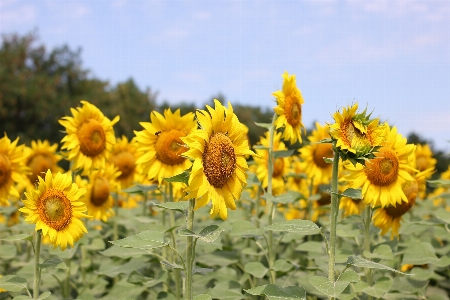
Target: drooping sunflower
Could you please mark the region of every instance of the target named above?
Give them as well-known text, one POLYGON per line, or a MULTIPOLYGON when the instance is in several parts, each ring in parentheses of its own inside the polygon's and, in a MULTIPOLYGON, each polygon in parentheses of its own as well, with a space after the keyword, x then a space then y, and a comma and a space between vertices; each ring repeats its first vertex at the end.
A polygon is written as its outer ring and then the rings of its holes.
POLYGON ((274 109, 275 113, 278 115, 274 124, 277 129, 284 127, 283 139, 288 140, 292 144, 296 143, 297 141, 302 142, 301 133, 301 128, 306 128, 302 122, 302 105, 304 102, 302 95, 296 84, 296 75, 290 75, 286 72, 281 76, 284 78, 282 89, 277 91, 272 94, 277 99, 277 105, 274 109))
POLYGON ((358 113, 358 103, 354 103, 352 106, 344 107, 342 113, 338 111, 333 114, 334 121, 336 122, 329 127, 329 133, 332 139, 336 141, 336 147, 352 158, 358 159, 367 155, 373 152, 374 148, 380 146, 383 142, 387 133, 388 127, 387 123, 380 124, 378 119, 370 119, 371 114, 367 115, 367 110, 358 113))
POLYGON ((111 161, 113 165, 117 167, 121 174, 118 178, 118 180, 121 185, 121 190, 129 187, 136 181, 140 182, 141 174, 138 170, 136 162, 139 157, 137 150, 138 146, 134 138, 130 142, 126 136, 121 136, 123 137, 117 139, 112 151, 111 156, 111 161))
POLYGON ((206 105, 207 110, 197 110, 196 117, 200 128, 192 132, 189 136, 180 138, 190 148, 183 155, 193 161, 192 170, 189 179, 188 191, 189 197, 196 198, 195 209, 205 206, 212 200, 212 207, 210 212, 211 216, 219 215, 223 220, 227 219, 227 208, 236 209, 236 201, 240 199, 241 193, 247 182, 247 175, 248 165, 244 155, 255 155, 250 149, 242 127, 229 102, 227 109, 218 100, 214 100, 215 108, 206 105))
POLYGON ((62 159, 62 156, 56 153, 58 146, 57 142, 51 146, 48 140, 41 141, 41 140, 34 141, 34 139, 31 143, 31 147, 26 147, 25 149, 27 156, 26 160, 26 164, 29 168, 31 172, 27 175, 32 188, 34 188, 34 184, 38 181, 38 176, 50 169, 52 173, 63 172, 63 169, 58 166, 58 162, 62 159))
POLYGON ((24 176, 27 174, 28 170, 25 164, 26 155, 24 152, 25 145, 17 145, 19 138, 12 142, 5 133, 4 137, 0 139, 0 205, 9 205, 8 198, 10 196, 20 199, 20 195, 15 186, 15 184, 25 180, 24 176))
POLYGON ((188 113, 182 117, 179 109, 174 112, 169 108, 164 111, 164 116, 154 110, 150 115, 151 123, 143 122, 139 123, 145 128, 141 131, 134 131, 138 145, 138 152, 140 156, 136 162, 138 166, 142 168, 143 173, 150 180, 156 179, 160 185, 163 179, 171 177, 181 173, 191 166, 191 162, 182 155, 188 150, 181 138, 186 136, 197 128, 193 113, 188 113))
POLYGON ((42 230, 42 237, 48 236, 54 248, 60 246, 62 250, 66 250, 67 244, 73 247, 74 243, 82 237, 87 231, 83 223, 79 218, 90 218, 84 213, 87 210, 85 205, 79 198, 87 191, 83 188, 79 188, 77 184, 72 183, 72 177, 68 174, 57 173, 55 176, 49 169, 45 174, 45 179, 39 176, 37 189, 30 192, 24 192, 27 200, 23 200, 24 206, 18 210, 26 214, 26 222, 36 224, 35 231, 42 230))
MULTIPOLYGON (((289 162, 288 158, 276 158, 273 163, 272 186, 273 191, 273 195, 278 195, 282 194, 285 190, 285 182, 284 178, 289 172, 289 162)), ((261 149, 255 149, 256 154, 254 157, 255 164, 257 165, 256 172, 257 177, 261 181, 263 189, 268 187, 268 169, 269 155, 267 150, 261 149)), ((287 148, 281 140, 281 132, 275 132, 273 139, 273 151, 287 150, 287 148)), ((264 137, 261 137, 259 144, 263 146, 269 146, 269 132, 265 132, 264 137)))
POLYGON ((73 117, 66 116, 59 120, 60 124, 65 127, 66 135, 61 142, 64 143, 61 150, 68 150, 67 159, 73 162, 73 170, 83 169, 86 175, 90 169, 100 169, 105 167, 105 164, 109 157, 113 146, 116 141, 114 133, 113 125, 119 121, 120 117, 116 116, 111 122, 96 106, 82 99, 81 103, 84 107, 71 108, 73 117))
POLYGON ((367 161, 364 166, 360 164, 354 165, 346 162, 345 166, 349 173, 345 178, 348 182, 350 188, 362 188, 363 202, 374 207, 380 205, 383 207, 390 205, 394 206, 403 202, 407 202, 407 198, 402 189, 402 185, 407 181, 412 181, 413 178, 408 171, 414 170, 409 164, 409 156, 413 154, 415 147, 413 144, 407 144, 407 139, 397 132, 397 128, 393 127, 389 132, 383 145, 375 154, 376 157, 367 161))
POLYGON ((88 180, 84 180, 77 176, 76 181, 79 185, 86 188, 87 192, 80 200, 85 203, 89 214, 96 220, 101 220, 105 223, 110 217, 114 216, 113 205, 114 207, 114 200, 111 192, 118 192, 119 184, 117 180, 120 175, 120 171, 112 164, 107 164, 104 169, 91 171, 88 176, 88 180))
POLYGON ((324 162, 324 158, 332 158, 334 154, 331 143, 317 143, 320 141, 329 137, 328 131, 329 129, 328 125, 322 126, 320 123, 316 122, 316 127, 308 138, 310 144, 302 147, 300 150, 300 156, 303 161, 302 167, 305 174, 307 174, 308 178, 312 179, 315 185, 322 184, 329 184, 330 182, 332 170, 332 164, 324 162))
POLYGON ((343 209, 343 217, 346 217, 350 215, 357 215, 361 214, 365 206, 363 201, 360 199, 354 199, 347 197, 342 197, 340 200, 339 205, 339 209, 343 209))

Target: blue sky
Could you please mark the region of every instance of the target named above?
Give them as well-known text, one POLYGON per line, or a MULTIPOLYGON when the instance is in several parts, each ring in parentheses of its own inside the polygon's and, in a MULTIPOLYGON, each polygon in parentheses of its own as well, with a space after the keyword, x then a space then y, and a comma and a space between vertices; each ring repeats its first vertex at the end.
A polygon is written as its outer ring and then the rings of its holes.
POLYGON ((164 0, 119 0, 115 1, 97 0, 84 1, 64 0, 1 0, 0 5, 0 34, 26 34, 37 28, 41 42, 50 48, 67 44, 73 49, 82 48, 83 67, 90 69, 94 76, 114 84, 133 78, 141 89, 150 88, 158 93, 158 101, 168 100, 174 107, 182 101, 195 102, 200 107, 207 100, 221 91, 231 103, 243 103, 268 107, 276 106, 272 92, 281 88, 282 82, 281 74, 286 71, 297 76, 297 84, 304 96, 303 117, 305 125, 310 128, 314 121, 332 122, 331 114, 340 108, 356 101, 397 127, 403 135, 414 132, 434 141, 438 149, 450 152, 450 0, 435 0, 417 1, 412 0, 292 1, 208 0, 186 1, 164 0))

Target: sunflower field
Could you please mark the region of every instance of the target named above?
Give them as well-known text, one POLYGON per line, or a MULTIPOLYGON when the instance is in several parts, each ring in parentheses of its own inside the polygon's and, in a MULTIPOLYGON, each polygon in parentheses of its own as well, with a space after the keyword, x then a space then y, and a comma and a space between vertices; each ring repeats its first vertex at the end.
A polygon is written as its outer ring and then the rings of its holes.
POLYGON ((152 110, 148 119, 142 120, 132 139, 116 136, 114 127, 120 120, 120 115, 110 119, 87 98, 59 117, 59 129, 65 133, 60 143, 51 144, 48 140, 33 140, 30 145, 21 144, 19 138, 11 141, 6 131, 0 141, 0 299, 193 299, 197 300, 220 299, 450 299, 450 168, 440 174, 439 179, 430 179, 436 171, 436 160, 428 144, 412 144, 393 126, 354 103, 345 105, 333 114, 326 124, 317 123, 308 135, 302 120, 303 97, 297 85, 295 75, 284 72, 282 89, 274 92, 275 105, 271 123, 255 123, 265 131, 256 145, 250 145, 248 127, 238 119, 231 104, 215 100, 214 104, 182 115, 180 109, 167 108, 161 113, 152 110), (61 168, 61 162, 67 162, 68 168, 61 168))

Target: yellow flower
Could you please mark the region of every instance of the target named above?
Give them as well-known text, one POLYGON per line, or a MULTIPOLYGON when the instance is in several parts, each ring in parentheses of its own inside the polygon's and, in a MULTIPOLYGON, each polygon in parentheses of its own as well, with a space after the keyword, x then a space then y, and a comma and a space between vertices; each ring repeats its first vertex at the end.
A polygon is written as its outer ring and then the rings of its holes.
POLYGON ((8 198, 10 196, 17 198, 21 198, 14 184, 24 181, 24 176, 27 171, 25 164, 26 155, 24 152, 25 145, 17 146, 18 138, 13 142, 12 142, 5 133, 4 137, 0 139, 0 205, 9 205, 8 198))
POLYGON ((353 105, 343 109, 342 113, 338 111, 333 116, 335 123, 330 126, 329 131, 330 136, 336 141, 336 147, 345 152, 349 152, 350 155, 356 158, 370 154, 373 150, 373 148, 381 145, 385 138, 388 127, 386 123, 379 125, 379 119, 369 120, 370 114, 368 116, 365 109, 362 113, 357 113, 358 106, 357 102, 353 105))
POLYGON ((117 167, 121 174, 118 179, 121 185, 121 190, 129 187, 136 181, 140 182, 140 173, 137 167, 136 162, 139 158, 137 150, 138 145, 134 139, 129 142, 126 136, 121 136, 123 137, 117 139, 112 151, 111 156, 111 162, 117 167))
MULTIPOLYGON (((285 189, 285 183, 284 176, 288 174, 289 170, 289 163, 288 158, 276 158, 273 164, 272 185, 273 191, 273 195, 278 195, 283 193, 285 189)), ((258 178, 261 181, 263 189, 268 187, 268 160, 269 158, 268 151, 264 149, 256 149, 256 154, 254 158, 255 164, 257 165, 256 174, 258 178)), ((287 150, 287 148, 281 140, 281 132, 275 132, 273 139, 273 151, 287 150)), ((269 147, 269 132, 265 132, 265 137, 260 137, 260 145, 269 147)))
POLYGON ((54 177, 49 169, 45 175, 45 179, 39 176, 37 189, 30 192, 24 192, 27 200, 23 200, 25 206, 18 210, 27 215, 25 221, 36 224, 35 231, 42 230, 42 237, 48 236, 54 248, 60 246, 62 250, 66 250, 67 244, 73 247, 74 243, 82 237, 87 231, 83 223, 79 218, 88 218, 89 216, 83 213, 87 210, 83 202, 78 199, 87 191, 78 187, 76 183, 72 183, 72 177, 68 174, 57 173, 54 177))
POLYGON ((387 205, 386 207, 382 207, 376 210, 372 218, 374 225, 382 230, 381 235, 386 234, 391 228, 391 239, 399 236, 400 221, 402 220, 402 216, 409 211, 414 204, 418 193, 418 186, 416 180, 411 180, 413 181, 408 181, 403 184, 402 191, 406 195, 407 201, 399 203, 395 205, 387 205))
POLYGON ((329 130, 328 125, 322 126, 316 121, 316 127, 308 138, 310 144, 302 147, 300 150, 300 156, 303 161, 302 167, 305 174, 307 174, 308 178, 312 179, 315 185, 322 184, 330 184, 332 169, 332 164, 324 162, 324 157, 329 158, 333 158, 334 154, 331 143, 316 143, 329 137, 328 130, 329 130))
POLYGON ((342 197, 340 200, 339 205, 339 209, 343 209, 343 217, 346 217, 350 215, 357 215, 361 214, 365 206, 363 202, 359 199, 354 199, 347 197, 342 197))
POLYGON ((32 189, 34 189, 34 185, 38 180, 38 176, 50 169, 52 173, 63 172, 63 169, 58 166, 58 162, 62 159, 61 155, 57 154, 58 143, 51 145, 48 140, 41 141, 40 139, 36 141, 31 141, 31 148, 26 146, 25 150, 27 155, 26 164, 32 172, 27 175, 32 189))
POLYGON ((381 148, 375 153, 376 157, 367 161, 364 166, 360 164, 354 165, 347 163, 345 165, 350 174, 344 177, 348 182, 350 188, 362 188, 363 200, 365 204, 369 204, 373 207, 380 205, 383 207, 390 205, 394 206, 403 202, 407 202, 407 198, 402 190, 402 184, 406 182, 414 179, 408 172, 413 169, 409 164, 409 156, 413 153, 415 146, 412 144, 407 144, 407 140, 402 135, 397 133, 396 127, 393 127, 388 134, 385 142, 381 148))
POLYGON ((191 135, 182 139, 190 149, 183 154, 188 158, 193 160, 192 170, 189 179, 189 198, 196 198, 195 209, 205 206, 212 200, 212 207, 210 212, 211 216, 219 215, 223 220, 227 219, 227 208, 236 209, 236 201, 240 199, 242 190, 247 182, 247 173, 248 167, 245 156, 255 154, 249 148, 243 129, 237 117, 233 112, 232 106, 228 102, 228 108, 224 107, 218 100, 214 100, 215 109, 207 105, 207 110, 198 110, 196 114, 200 129, 195 130, 191 135))
POLYGON ((283 210, 283 213, 286 219, 286 220, 299 219, 305 219, 307 212, 307 208, 308 204, 307 204, 306 200, 302 199, 295 203, 289 203, 286 209, 283 210))
POLYGON ((117 179, 120 175, 120 171, 116 167, 108 163, 104 169, 91 171, 88 176, 88 180, 83 180, 77 175, 77 183, 81 186, 86 188, 87 192, 81 199, 86 205, 89 214, 96 220, 101 220, 105 222, 111 217, 114 216, 113 205, 114 207, 114 201, 111 192, 118 192, 118 185, 117 179))
POLYGON ((428 144, 423 144, 425 145, 418 144, 414 153, 415 154, 410 156, 410 162, 413 167, 414 165, 416 169, 421 172, 425 171, 427 172, 423 176, 417 177, 417 180, 419 188, 419 197, 424 200, 426 193, 426 180, 430 178, 435 171, 435 167, 437 160, 433 158, 433 154, 428 144))
POLYGON ((286 72, 282 75, 283 79, 283 83, 282 90, 279 90, 273 93, 277 101, 277 106, 273 109, 278 116, 276 119, 274 124, 277 130, 278 129, 284 126, 283 139, 288 140, 293 144, 298 141, 302 143, 301 132, 301 128, 304 127, 302 120, 302 105, 304 102, 301 92, 296 85, 296 79, 295 75, 290 75, 286 72))
POLYGON ((287 190, 294 191, 301 193, 306 200, 309 196, 310 182, 307 180, 304 168, 303 169, 303 164, 298 156, 291 156, 288 158, 289 164, 288 162, 289 168, 286 186, 287 190))
POLYGON ((63 144, 62 149, 68 151, 67 159, 73 162, 73 170, 83 169, 85 173, 92 169, 99 169, 104 168, 116 139, 114 133, 113 125, 119 121, 120 117, 118 115, 111 121, 94 105, 86 101, 82 100, 83 107, 79 107, 75 109, 71 108, 73 117, 66 116, 59 120, 60 124, 65 127, 66 135, 62 140, 63 144))
POLYGON ((146 175, 149 180, 157 180, 160 185, 163 179, 178 175, 191 166, 191 162, 181 155, 188 149, 181 139, 189 134, 196 128, 196 124, 193 113, 188 113, 181 117, 179 108, 173 114, 170 108, 164 111, 164 116, 154 110, 151 114, 151 123, 145 122, 140 123, 145 129, 141 131, 134 131, 138 145, 138 152, 140 156, 136 162, 146 175))
POLYGON ((329 206, 331 203, 331 196, 329 192, 321 191, 319 191, 320 197, 320 199, 316 201, 313 201, 312 208, 312 214, 311 219, 313 222, 317 222, 320 216, 324 215, 328 215, 330 210, 329 206))

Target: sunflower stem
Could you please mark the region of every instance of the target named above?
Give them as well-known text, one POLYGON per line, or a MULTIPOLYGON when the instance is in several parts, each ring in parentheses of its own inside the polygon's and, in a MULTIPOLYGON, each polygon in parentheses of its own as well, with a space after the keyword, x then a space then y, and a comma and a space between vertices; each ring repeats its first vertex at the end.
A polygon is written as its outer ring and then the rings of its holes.
POLYGON ((114 214, 115 212, 113 227, 113 240, 116 241, 119 239, 118 228, 118 219, 119 213, 118 206, 119 208, 118 201, 118 194, 115 193, 113 197, 114 199, 114 214))
POLYGON ((40 250, 41 245, 42 233, 41 235, 42 230, 38 230, 36 233, 35 254, 34 276, 33 295, 33 299, 38 299, 39 295, 40 272, 39 264, 40 250))
MULTIPOLYGON (((370 206, 366 205, 364 212, 364 225, 365 229, 364 248, 364 252, 369 253, 370 253, 371 239, 370 229, 371 223, 372 210, 370 206)), ((366 283, 370 286, 372 286, 372 272, 370 268, 364 268, 366 279, 366 283)), ((368 296, 368 300, 372 300, 372 296, 368 296)))
MULTIPOLYGON (((273 197, 272 182, 274 163, 273 155, 274 133, 275 129, 274 124, 277 114, 274 114, 272 120, 272 124, 269 130, 269 138, 268 161, 268 179, 267 194, 273 197)), ((273 231, 270 230, 268 233, 268 251, 269 259, 268 263, 269 265, 270 283, 275 285, 276 279, 276 274, 272 267, 275 259, 274 248, 273 235, 273 231)), ((274 204, 271 200, 267 199, 269 208, 268 225, 272 225, 275 213, 275 208, 274 204)))
MULTIPOLYGON (((181 277, 181 270, 177 269, 173 270, 175 277, 175 284, 176 300, 181 299, 182 280, 181 277)), ((174 212, 171 210, 169 210, 169 220, 170 228, 174 228, 176 221, 174 212)), ((170 202, 174 202, 173 188, 173 184, 169 182, 169 198, 170 202)), ((176 237, 173 230, 171 232, 173 247, 175 250, 176 248, 176 237)), ((177 263, 178 259, 177 258, 174 254, 172 251, 172 261, 173 263, 177 263)))
POLYGON ((64 297, 68 299, 70 298, 71 291, 70 282, 70 271, 71 259, 66 259, 64 260, 67 266, 67 268, 65 272, 66 278, 65 276, 64 287, 65 293, 64 297))
MULTIPOLYGON (((193 292, 192 288, 193 280, 193 268, 195 252, 194 243, 194 236, 187 236, 186 253, 186 267, 185 272, 186 276, 185 283, 185 299, 189 300, 193 299, 193 292)), ((193 231, 194 211, 195 203, 195 199, 190 199, 187 214, 186 225, 188 230, 193 231)))
MULTIPOLYGON (((329 251, 328 274, 329 280, 334 283, 335 281, 335 263, 336 241, 336 235, 337 219, 339 207, 338 186, 338 171, 339 161, 340 157, 339 152, 335 147, 335 142, 333 142, 333 146, 334 156, 332 166, 331 191, 331 204, 330 223, 331 221, 329 251)), ((330 299, 334 299, 331 296, 330 299)))

